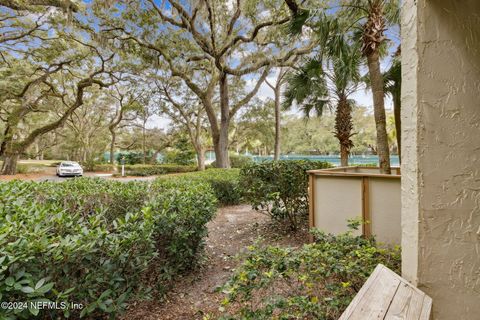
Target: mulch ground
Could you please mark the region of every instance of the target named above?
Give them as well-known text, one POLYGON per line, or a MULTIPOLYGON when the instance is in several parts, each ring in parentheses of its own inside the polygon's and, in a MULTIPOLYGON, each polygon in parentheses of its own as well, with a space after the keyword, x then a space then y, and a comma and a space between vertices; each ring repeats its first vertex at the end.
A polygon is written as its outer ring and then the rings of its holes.
POLYGON ((298 247, 305 243, 308 239, 306 227, 294 234, 282 229, 271 223, 269 217, 253 210, 249 206, 241 205, 221 208, 218 212, 216 218, 208 224, 209 235, 206 241, 206 251, 205 258, 200 267, 186 276, 179 278, 167 295, 165 301, 148 301, 131 304, 121 319, 141 320, 190 320, 201 319, 205 314, 218 315, 218 309, 224 295, 216 290, 226 282, 234 270, 241 262, 241 256, 246 247, 260 240, 262 244, 268 244, 287 247, 298 247))

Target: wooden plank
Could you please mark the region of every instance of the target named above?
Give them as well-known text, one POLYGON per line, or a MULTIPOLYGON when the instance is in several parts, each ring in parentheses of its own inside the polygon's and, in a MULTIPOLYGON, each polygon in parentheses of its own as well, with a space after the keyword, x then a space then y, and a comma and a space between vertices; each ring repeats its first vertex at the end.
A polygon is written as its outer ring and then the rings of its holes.
POLYGON ((371 320, 375 319, 390 320, 431 320, 432 299, 423 292, 409 283, 391 270, 380 264, 379 264, 339 319, 340 320, 371 320))
POLYGON ((426 295, 423 293, 419 293, 412 288, 408 283, 402 281, 396 293, 385 317, 384 320, 416 320, 420 319, 424 299, 426 295))
POLYGON ((398 278, 392 277, 387 273, 381 272, 376 281, 375 285, 369 288, 369 290, 365 293, 364 298, 360 302, 348 320, 366 320, 383 319, 401 282, 398 278))
POLYGON ((419 320, 428 320, 432 319, 432 313, 431 315, 432 305, 432 300, 429 296, 425 295, 425 296, 422 308, 421 314, 419 318, 419 320))
POLYGON ((377 266, 369 277, 364 284, 342 315, 338 320, 347 320, 352 314, 356 308, 359 303, 361 302, 364 297, 364 296, 372 286, 374 286, 378 276, 380 276, 381 273, 384 267, 383 265, 379 264, 377 266))
POLYGON ((370 237, 372 234, 372 224, 370 210, 370 205, 369 201, 370 199, 369 188, 370 190, 369 183, 369 178, 367 177, 363 177, 362 180, 362 232, 365 237, 370 237))
POLYGON ((392 168, 392 174, 369 173, 365 172, 358 172, 358 169, 380 169, 377 167, 362 167, 354 166, 352 167, 340 167, 325 169, 308 170, 307 173, 315 175, 336 176, 343 176, 364 177, 362 176, 368 177, 372 177, 389 178, 400 179, 401 177, 400 173, 400 169, 395 167, 392 168), (350 171, 353 169, 354 171, 350 171), (397 172, 397 174, 394 173, 397 172))
MULTIPOLYGON (((315 175, 311 174, 309 174, 309 187, 308 191, 309 201, 309 229, 310 229, 315 227, 315 221, 314 217, 315 213, 315 205, 314 207, 315 199, 315 194, 314 190, 315 180, 315 175)), ((309 242, 313 242, 314 241, 313 236, 312 234, 309 234, 309 242)))

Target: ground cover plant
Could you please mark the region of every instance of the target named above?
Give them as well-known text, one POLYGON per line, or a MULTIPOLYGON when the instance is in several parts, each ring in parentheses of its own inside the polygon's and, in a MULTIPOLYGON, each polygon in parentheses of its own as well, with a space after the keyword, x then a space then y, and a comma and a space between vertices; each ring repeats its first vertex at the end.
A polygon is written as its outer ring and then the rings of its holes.
POLYGON ((244 200, 252 205, 254 209, 268 213, 274 220, 286 222, 294 230, 297 228, 300 220, 308 214, 308 170, 327 168, 331 167, 330 163, 319 161, 295 160, 281 160, 279 161, 269 161, 261 163, 248 165, 241 169, 240 178, 240 187, 244 200))
POLYGON ((239 184, 240 170, 236 169, 212 169, 214 168, 203 171, 186 173, 181 175, 174 175, 161 177, 158 179, 172 179, 180 181, 195 181, 208 183, 211 187, 220 205, 235 205, 242 202, 242 195, 239 184))
POLYGON ((236 269, 232 277, 222 289, 225 297, 220 308, 223 312, 222 320, 306 319, 337 320, 346 308, 378 263, 382 263, 396 272, 400 274, 400 252, 398 248, 389 249, 377 246, 374 239, 369 239, 349 233, 337 236, 331 235, 315 231, 316 241, 297 249, 251 246, 241 266, 236 269))
POLYGON ((80 178, 59 184, 47 182, 39 183, 14 181, 0 184, 0 294, 3 301, 41 301, 74 302, 84 305, 82 309, 40 310, 33 308, 2 309, 0 313, 1 319, 17 319, 70 317, 75 318, 82 316, 93 318, 108 315, 113 318, 125 308, 129 300, 149 298, 166 290, 171 279, 180 273, 192 269, 203 246, 203 240, 207 233, 206 224, 214 215, 216 208, 216 200, 209 184, 196 181, 156 181, 151 185, 144 182, 115 182, 97 179, 80 178))

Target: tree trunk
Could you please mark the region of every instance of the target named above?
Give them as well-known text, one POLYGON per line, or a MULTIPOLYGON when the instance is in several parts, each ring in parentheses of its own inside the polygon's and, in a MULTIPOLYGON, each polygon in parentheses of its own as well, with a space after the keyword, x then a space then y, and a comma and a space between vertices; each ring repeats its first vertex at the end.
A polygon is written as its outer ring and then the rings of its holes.
POLYGON ((2 175, 12 175, 16 174, 17 163, 19 158, 19 154, 15 153, 5 153, 2 168, 2 175))
POLYGON ((281 153, 280 146, 280 132, 281 128, 280 123, 281 119, 280 114, 280 107, 281 103, 280 102, 281 86, 277 84, 277 86, 275 89, 275 107, 274 105, 275 111, 275 134, 274 155, 274 160, 279 160, 280 158, 280 151, 281 153))
POLYGON ((400 164, 401 162, 401 96, 399 95, 394 95, 393 98, 394 115, 395 123, 396 136, 399 161, 400 164))
POLYGON ((205 169, 205 151, 201 146, 197 152, 197 165, 198 171, 204 171, 205 169))
POLYGON ((111 134, 110 152, 110 164, 114 165, 113 164, 115 163, 115 159, 114 154, 116 138, 116 134, 114 130, 110 130, 111 134))
POLYGON ((228 135, 230 120, 229 110, 228 83, 228 77, 226 74, 222 74, 219 81, 220 91, 220 109, 221 113, 220 122, 220 128, 218 137, 214 141, 214 146, 216 158, 216 166, 219 168, 228 168, 230 167, 228 155, 228 135))
POLYGON ((142 161, 145 166, 146 162, 146 121, 143 122, 142 135, 142 147, 143 157, 143 161, 142 161))
POLYGON ((351 111, 352 109, 346 97, 341 95, 336 109, 335 126, 335 136, 339 141, 340 146, 341 166, 348 166, 348 159, 353 143, 351 139, 353 126, 352 122, 352 118, 351 111))
POLYGON ((41 160, 40 157, 40 150, 39 143, 40 142, 36 141, 35 146, 35 155, 36 153, 35 159, 37 160, 41 160))
POLYGON ((380 60, 378 51, 374 51, 367 55, 368 66, 373 97, 374 113, 376 128, 377 151, 379 159, 379 164, 381 173, 389 174, 391 173, 390 162, 390 158, 386 126, 386 121, 384 101, 384 94, 383 79, 380 68, 380 60))

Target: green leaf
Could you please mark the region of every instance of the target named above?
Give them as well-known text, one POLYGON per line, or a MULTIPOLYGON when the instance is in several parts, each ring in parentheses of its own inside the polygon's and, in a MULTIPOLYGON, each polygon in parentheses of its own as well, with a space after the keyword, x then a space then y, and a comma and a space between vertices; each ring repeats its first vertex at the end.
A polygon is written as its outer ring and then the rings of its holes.
POLYGON ((5 280, 5 284, 8 286, 13 286, 15 282, 15 279, 13 277, 9 277, 5 280))
POLYGON ((32 303, 31 305, 30 303, 28 309, 31 314, 35 316, 37 316, 39 313, 39 309, 32 307, 32 303))
POLYGON ((29 293, 33 293, 35 291, 32 287, 26 286, 22 287, 20 290, 23 292, 28 294, 29 293))
POLYGON ((46 278, 43 278, 39 280, 35 286, 35 290, 40 288, 44 283, 46 280, 46 278))
POLYGON ((51 290, 53 288, 54 284, 53 282, 51 283, 49 283, 43 286, 36 290, 36 292, 44 294, 51 290))

